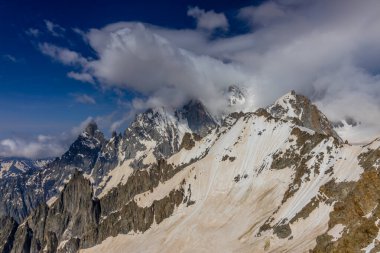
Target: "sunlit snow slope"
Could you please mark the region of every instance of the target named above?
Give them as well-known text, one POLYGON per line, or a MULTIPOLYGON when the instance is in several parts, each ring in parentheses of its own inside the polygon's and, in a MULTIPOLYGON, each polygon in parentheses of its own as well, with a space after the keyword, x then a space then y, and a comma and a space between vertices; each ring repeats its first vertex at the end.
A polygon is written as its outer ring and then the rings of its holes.
MULTIPOLYGON (((332 249, 350 234, 348 227, 355 226, 349 219, 336 220, 331 216, 337 203, 345 200, 350 201, 349 194, 363 178, 363 173, 376 169, 374 164, 368 165, 365 160, 370 152, 379 150, 380 142, 375 140, 370 146, 344 144, 333 131, 324 115, 312 107, 298 108, 299 99, 295 93, 289 93, 267 110, 261 109, 253 113, 234 114, 226 118, 221 127, 216 129, 187 149, 183 148, 166 160, 174 166, 188 164, 167 181, 161 183, 152 190, 136 195, 133 200, 140 207, 150 207, 156 201, 164 198, 174 189, 183 189, 187 200, 176 208, 173 214, 159 224, 155 223, 146 232, 134 231, 105 239, 100 245, 80 251, 85 253, 94 252, 307 252, 313 249, 317 252, 324 252, 317 247, 323 244, 330 245, 332 249)), ((377 232, 360 243, 368 252, 375 247, 377 232)), ((378 206, 369 201, 362 212, 375 210, 378 206)), ((371 156, 376 165, 380 161, 371 156)))

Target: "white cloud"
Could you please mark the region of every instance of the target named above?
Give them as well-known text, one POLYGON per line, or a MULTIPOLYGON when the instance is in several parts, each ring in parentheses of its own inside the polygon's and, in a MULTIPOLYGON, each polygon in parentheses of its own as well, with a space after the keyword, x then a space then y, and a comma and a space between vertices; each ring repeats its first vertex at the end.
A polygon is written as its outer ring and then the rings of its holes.
POLYGON ((80 73, 71 71, 66 75, 69 77, 76 80, 83 82, 91 83, 94 84, 95 82, 93 76, 88 73, 80 73))
POLYGON ((209 31, 220 28, 220 29, 227 30, 229 25, 226 16, 222 13, 216 13, 214 10, 206 11, 197 7, 190 7, 188 10, 187 15, 192 17, 196 19, 198 29, 203 29, 209 31))
POLYGON ((49 33, 56 37, 63 37, 66 29, 57 24, 53 23, 53 22, 48 20, 44 20, 46 27, 49 33))
POLYGON ((28 139, 17 137, 8 138, 0 140, 0 157, 22 157, 36 159, 41 158, 56 157, 62 155, 66 151, 69 146, 77 137, 83 130, 93 118, 89 117, 77 126, 72 128, 69 132, 64 132, 60 134, 55 136, 43 135, 39 135, 28 139))
POLYGON ((86 94, 72 94, 72 95, 75 99, 76 102, 84 104, 90 104, 88 105, 95 104, 96 104, 96 100, 91 96, 86 94))
POLYGON ((101 83, 106 86, 111 86, 138 91, 148 97, 146 102, 147 106, 158 106, 162 105, 177 106, 192 98, 197 98, 207 103, 210 108, 215 110, 220 107, 218 97, 221 87, 226 87, 237 82, 242 83, 247 81, 247 77, 238 65, 227 64, 210 56, 196 54, 178 47, 160 35, 153 29, 140 23, 128 23, 113 29, 109 28, 99 30, 94 28, 88 35, 89 43, 98 55, 98 59, 91 61, 86 65, 86 69, 101 83))
POLYGON ((18 157, 38 158, 55 156, 64 152, 64 149, 59 144, 55 143, 51 143, 37 140, 28 142, 23 139, 5 139, 0 141, 0 156, 9 157, 13 156, 18 157))
POLYGON ((265 106, 292 89, 311 97, 332 121, 350 117, 362 122, 362 126, 380 134, 380 123, 375 121, 380 115, 380 31, 378 27, 380 20, 380 2, 376 0, 329 0, 311 1, 289 0, 272 0, 255 7, 249 6, 240 11, 239 18, 244 17, 252 26, 252 30, 248 33, 230 37, 209 39, 209 34, 203 31, 228 27, 228 22, 216 17, 222 15, 211 11, 207 12, 198 8, 189 9, 189 14, 197 19, 199 30, 174 30, 140 23, 122 22, 111 24, 101 29, 91 29, 87 35, 88 43, 97 54, 94 60, 83 60, 79 54, 72 57, 61 57, 57 50, 46 50, 49 55, 68 65, 75 61, 83 67, 83 72, 88 74, 105 87, 118 87, 122 89, 132 89, 144 95, 145 99, 134 102, 133 107, 143 108, 147 106, 164 105, 175 106, 191 98, 199 98, 207 103, 213 109, 220 107, 220 90, 233 83, 243 84, 255 92, 255 101, 257 106, 265 106), (73 60, 61 60, 67 58, 73 60))
POLYGON ((87 60, 78 53, 65 48, 60 47, 47 43, 41 43, 43 44, 39 44, 39 48, 42 53, 66 65, 77 65, 84 66, 87 64, 87 60))
POLYGON ((281 18, 285 18, 286 14, 282 6, 277 3, 272 1, 268 1, 256 7, 250 6, 241 9, 239 13, 239 17, 249 20, 253 26, 258 25, 269 25, 273 22, 278 22, 281 18))

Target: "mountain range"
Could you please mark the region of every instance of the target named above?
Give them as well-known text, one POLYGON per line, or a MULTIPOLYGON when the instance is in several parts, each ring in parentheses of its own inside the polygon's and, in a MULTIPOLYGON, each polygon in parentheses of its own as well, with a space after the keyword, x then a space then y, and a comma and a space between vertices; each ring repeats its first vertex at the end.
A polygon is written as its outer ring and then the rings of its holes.
POLYGON ((231 86, 226 93, 228 107, 223 117, 215 117, 199 100, 192 100, 179 108, 152 108, 138 115, 123 133, 115 133, 107 140, 94 121, 90 123, 62 156, 52 160, 30 161, 10 158, 0 160, 0 252, 200 252, 380 252, 380 173, 380 138, 364 145, 352 145, 341 139, 326 116, 306 97, 292 91, 280 98, 268 107, 250 111, 239 111, 247 99, 245 92, 236 86, 231 86))

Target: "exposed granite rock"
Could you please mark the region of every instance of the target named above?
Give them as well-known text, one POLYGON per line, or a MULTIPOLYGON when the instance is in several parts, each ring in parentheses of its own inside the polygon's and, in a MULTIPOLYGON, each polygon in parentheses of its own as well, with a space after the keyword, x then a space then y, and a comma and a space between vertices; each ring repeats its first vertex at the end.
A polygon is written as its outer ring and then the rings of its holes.
POLYGON ((94 185, 98 185, 102 181, 106 174, 117 166, 119 162, 118 156, 121 149, 122 140, 122 136, 115 133, 113 133, 111 139, 104 145, 100 151, 97 159, 92 170, 91 175, 94 181, 94 185))
POLYGON ((18 177, 11 177, 4 180, 0 180, 0 187, 3 198, 0 199, 0 216, 11 216, 19 223, 42 203, 47 201, 51 197, 57 195, 64 184, 75 170, 81 170, 86 173, 90 173, 92 168, 105 141, 103 134, 98 129, 94 122, 90 122, 84 131, 78 137, 70 147, 60 158, 56 158, 42 169, 36 170, 37 169, 28 170, 18 177))
POLYGON ((182 142, 180 146, 180 149, 185 148, 183 149, 190 150, 195 146, 195 142, 193 137, 191 133, 185 133, 184 137, 182 138, 182 142))
POLYGON ((216 128, 218 125, 216 121, 201 102, 197 100, 193 100, 186 104, 183 109, 176 112, 176 116, 179 118, 183 118, 187 120, 188 125, 192 132, 197 134, 203 137, 208 134, 209 130, 216 128))
POLYGON ((273 229, 274 234, 276 234, 279 238, 283 239, 289 237, 291 234, 291 229, 288 222, 284 224, 280 224, 275 226, 273 229))
POLYGON ((321 190, 325 195, 334 200, 334 210, 330 213, 329 230, 339 223, 345 226, 341 237, 335 240, 327 232, 317 237, 317 244, 312 252, 359 252, 373 242, 375 246, 371 252, 377 252, 379 246, 375 239, 379 233, 380 205, 380 173, 374 165, 380 158, 380 154, 379 149, 374 149, 362 154, 359 158, 361 165, 365 170, 358 182, 352 183, 336 183, 332 181, 325 185, 321 190))
POLYGON ((123 207, 127 203, 132 200, 134 196, 141 193, 153 190, 160 182, 164 182, 172 177, 182 168, 178 167, 174 167, 166 162, 166 160, 160 159, 156 164, 152 165, 149 169, 145 169, 135 170, 129 177, 127 181, 124 185, 120 185, 116 188, 112 189, 106 196, 102 197, 102 216, 106 216, 110 213, 123 207))
POLYGON ((18 226, 17 222, 14 219, 10 217, 3 217, 1 218, 0 219, 0 252, 4 253, 8 253, 12 251, 11 250, 13 246, 15 234, 18 226))
POLYGON ((45 252, 56 252, 60 242, 74 238, 81 238, 89 231, 95 229, 99 219, 100 209, 99 201, 93 198, 92 187, 89 181, 87 180, 77 171, 73 175, 73 177, 63 190, 59 197, 50 208, 44 204, 40 206, 25 220, 23 224, 18 227, 15 237, 15 242, 17 242, 13 248, 12 252, 23 252, 24 249, 27 252, 40 252, 44 249, 45 252))
MULTIPOLYGON (((20 222, 42 203, 59 194, 64 183, 68 181, 75 170, 80 170, 93 178, 95 187, 99 185, 108 173, 118 165, 128 159, 135 159, 129 164, 136 169, 143 169, 149 167, 143 161, 146 156, 136 156, 137 152, 147 150, 147 143, 152 146, 152 151, 157 160, 168 157, 179 151, 183 134, 180 125, 189 125, 183 129, 192 131, 194 141, 195 140, 217 126, 216 122, 207 111, 203 104, 198 101, 191 101, 182 108, 170 113, 164 109, 150 109, 138 115, 122 136, 115 134, 108 142, 99 130, 95 122, 90 122, 86 128, 63 155, 49 163, 44 169, 39 171, 35 170, 25 171, 22 175, 5 180, 0 180, 0 191, 4 197, 0 201, 0 216, 10 216, 20 222)), ((102 189, 98 188, 96 194, 100 193, 102 189)))
POLYGON ((46 166, 50 160, 32 160, 26 159, 13 158, 9 159, 0 159, 0 216, 8 216, 14 218, 18 223, 39 205, 37 204, 44 199, 44 193, 41 178, 37 176, 41 171, 46 169, 46 166))
MULTIPOLYGON (((161 199, 153 201, 152 205, 147 207, 140 207, 133 199, 137 194, 153 190, 159 183, 168 180, 182 168, 174 168, 161 159, 158 164, 147 170, 136 170, 125 185, 121 185, 99 200, 94 198, 92 185, 78 170, 74 173, 71 180, 64 188, 56 201, 49 207, 42 203, 15 231, 14 241, 8 240, 10 244, 17 241, 17 245, 13 247, 12 252, 57 252, 75 252, 79 249, 93 246, 110 236, 133 231, 143 232, 150 228, 153 222, 160 223, 172 214, 177 206, 183 203, 185 192, 182 186, 178 189, 171 191, 168 195, 161 199)), ((190 204, 190 198, 183 204, 190 204)))

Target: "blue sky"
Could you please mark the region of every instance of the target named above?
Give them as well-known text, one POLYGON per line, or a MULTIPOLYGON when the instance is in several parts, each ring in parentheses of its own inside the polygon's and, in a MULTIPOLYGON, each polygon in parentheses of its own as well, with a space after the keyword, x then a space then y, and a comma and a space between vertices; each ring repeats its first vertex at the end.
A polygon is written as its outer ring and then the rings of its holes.
POLYGON ((193 98, 202 100, 212 113, 218 113, 224 102, 219 96, 230 84, 240 84, 252 92, 253 108, 268 105, 280 96, 292 89, 308 96, 334 121, 349 118, 362 122, 366 132, 379 133, 380 125, 376 120, 380 114, 380 76, 380 32, 377 25, 380 21, 380 8, 378 0, 330 0, 208 1, 40 1, 0 0, 0 156, 18 156, 37 157, 59 155, 90 119, 96 120, 107 135, 113 130, 122 131, 138 112, 154 106, 178 106, 193 98))
MULTIPOLYGON (((0 116, 1 120, 0 129, 0 138, 38 134, 55 134, 71 128, 90 116, 94 117, 111 113, 118 107, 117 102, 120 96, 109 90, 103 90, 93 85, 80 82, 67 77, 68 68, 45 56, 38 49, 38 43, 45 42, 52 43, 78 51, 89 56, 93 54, 78 34, 71 29, 78 28, 84 31, 94 27, 99 28, 118 21, 139 21, 172 28, 189 28, 195 26, 193 19, 185 14, 189 6, 198 6, 202 8, 212 8, 219 11, 236 12, 238 8, 247 5, 251 1, 112 1, 19 1, 2 1, 0 3, 0 31, 1 35, 0 52, 0 116), (78 102, 75 97, 86 94, 96 100, 96 104, 89 104, 78 102), (54 36, 47 28, 46 21, 63 28, 64 32, 59 29, 60 36, 54 36), (34 29, 39 36, 28 34, 29 29, 34 29)), ((135 94, 129 94, 128 90, 124 90, 124 95, 120 97, 127 100, 135 94)))

